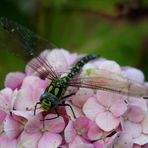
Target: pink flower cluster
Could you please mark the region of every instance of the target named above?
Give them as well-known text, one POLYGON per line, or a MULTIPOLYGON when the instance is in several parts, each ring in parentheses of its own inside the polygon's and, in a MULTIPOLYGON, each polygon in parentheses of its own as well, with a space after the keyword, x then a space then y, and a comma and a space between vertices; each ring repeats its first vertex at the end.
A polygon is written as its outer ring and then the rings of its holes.
MULTIPOLYGON (((1 90, 0 97, 0 147, 5 148, 59 148, 103 148, 107 147, 110 148, 114 146, 116 148, 148 148, 148 107, 147 100, 142 98, 132 97, 112 92, 97 90, 83 88, 75 89, 73 87, 69 87, 67 91, 76 91, 76 94, 70 97, 66 102, 71 105, 77 118, 74 118, 71 110, 67 107, 65 108, 59 107, 60 117, 55 119, 42 121, 42 117, 43 109, 39 107, 37 108, 37 112, 35 116, 33 114, 35 104, 38 102, 41 95, 50 83, 48 79, 43 80, 37 76, 35 71, 33 71, 27 64, 25 72, 26 73, 16 72, 9 73, 6 77, 5 84, 5 88, 1 90)), ((106 70, 135 80, 144 85, 148 85, 144 81, 144 76, 142 72, 134 68, 122 68, 115 62, 100 58, 85 65, 82 69, 81 75, 88 76, 95 73, 99 69, 106 70)), ((51 51, 44 51, 42 54, 55 70, 63 75, 67 73, 75 62, 80 58, 77 54, 72 54, 62 49, 55 49, 51 51)), ((46 118, 50 118, 57 115, 53 112, 46 115, 46 118)), ((115 85, 113 81, 111 85, 115 85)))

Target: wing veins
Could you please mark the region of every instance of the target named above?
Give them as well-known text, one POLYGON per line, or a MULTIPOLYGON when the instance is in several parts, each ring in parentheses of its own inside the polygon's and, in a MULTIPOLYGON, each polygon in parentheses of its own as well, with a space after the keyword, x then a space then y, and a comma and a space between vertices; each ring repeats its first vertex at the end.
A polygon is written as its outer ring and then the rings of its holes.
POLYGON ((102 89, 119 93, 131 96, 139 97, 144 96, 148 96, 148 88, 143 85, 140 83, 135 82, 129 79, 123 79, 122 77, 121 81, 117 79, 101 77, 102 76, 98 76, 96 77, 81 77, 75 78, 70 82, 69 86, 78 87, 90 88, 95 89, 102 89), (140 89, 140 90, 138 93, 138 89, 140 89))
POLYGON ((48 63, 47 62, 47 61, 43 59, 43 58, 39 56, 39 57, 34 58, 28 65, 34 70, 36 71, 41 78, 47 78, 51 80, 57 78, 58 78, 58 76, 54 70, 53 70, 51 65, 48 63))

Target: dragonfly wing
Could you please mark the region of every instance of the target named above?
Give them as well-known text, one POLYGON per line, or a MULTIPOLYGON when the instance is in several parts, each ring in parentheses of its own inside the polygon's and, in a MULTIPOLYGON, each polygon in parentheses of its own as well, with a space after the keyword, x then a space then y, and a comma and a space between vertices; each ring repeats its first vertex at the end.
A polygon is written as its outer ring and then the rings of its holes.
POLYGON ((39 77, 43 79, 47 78, 51 80, 54 79, 58 78, 59 76, 47 60, 46 58, 41 55, 31 60, 28 64, 29 68, 30 66, 32 70, 33 69, 39 77))
POLYGON ((24 48, 24 51, 22 51, 28 55, 30 55, 30 59, 31 58, 38 55, 42 50, 47 49, 52 49, 56 47, 52 44, 48 42, 49 41, 45 39, 36 34, 27 28, 19 24, 4 17, 1 17, 0 20, 0 26, 2 26, 6 31, 10 33, 15 40, 24 48))
POLYGON ((75 78, 71 81, 69 85, 72 86, 77 87, 81 87, 95 89, 107 91, 111 91, 116 93, 120 93, 128 96, 143 97, 148 96, 148 87, 144 86, 143 84, 139 83, 127 78, 117 74, 103 70, 98 70, 95 74, 90 76, 86 76, 80 75, 79 77, 75 78))

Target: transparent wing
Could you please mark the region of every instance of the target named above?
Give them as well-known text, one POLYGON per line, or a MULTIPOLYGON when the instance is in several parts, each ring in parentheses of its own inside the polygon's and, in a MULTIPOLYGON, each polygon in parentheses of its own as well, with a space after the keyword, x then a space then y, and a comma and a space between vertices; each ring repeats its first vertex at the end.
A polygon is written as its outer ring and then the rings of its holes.
POLYGON ((51 80, 59 77, 60 75, 56 73, 56 72, 46 59, 46 58, 41 55, 31 60, 28 64, 36 73, 39 77, 43 79, 47 78, 51 80))
POLYGON ((144 84, 139 83, 117 74, 105 70, 101 70, 101 69, 96 71, 96 74, 90 76, 86 76, 80 75, 80 76, 75 78, 70 82, 69 86, 79 87, 95 89, 107 91, 111 91, 116 93, 120 93, 125 95, 130 96, 140 97, 147 98, 148 94, 148 87, 144 86, 144 84))
MULTIPOLYGON (((2 26, 11 36, 13 41, 13 38, 17 41, 22 48, 18 50, 18 49, 13 47, 10 49, 9 47, 9 50, 13 52, 14 55, 19 56, 20 54, 20 57, 25 56, 30 59, 32 58, 34 58, 34 59, 29 62, 29 66, 35 71, 36 71, 37 75, 44 79, 46 78, 46 77, 50 79, 57 78, 58 76, 58 75, 54 70, 51 65, 47 62, 46 58, 40 55, 39 57, 39 53, 45 49, 51 50, 56 47, 52 44, 48 42, 49 41, 41 37, 25 27, 19 24, 4 17, 0 17, 0 26, 2 26), (37 57, 35 58, 34 57, 37 57)), ((9 45, 10 43, 10 38, 9 40, 9 45)))
POLYGON ((30 55, 30 59, 31 58, 38 55, 42 50, 47 49, 52 49, 56 47, 52 44, 48 42, 49 41, 41 37, 25 27, 19 24, 4 17, 0 17, 0 26, 1 26, 8 32, 12 35, 12 39, 13 37, 24 49, 24 50, 22 49, 24 53, 25 54, 30 55))

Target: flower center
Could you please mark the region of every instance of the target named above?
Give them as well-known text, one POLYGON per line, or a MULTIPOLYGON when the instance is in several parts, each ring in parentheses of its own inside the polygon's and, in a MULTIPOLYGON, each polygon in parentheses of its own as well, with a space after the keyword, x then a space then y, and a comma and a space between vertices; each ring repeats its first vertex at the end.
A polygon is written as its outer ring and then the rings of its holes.
POLYGON ((128 116, 124 116, 124 120, 127 121, 128 120, 128 116))
POLYGON ((45 128, 42 128, 41 131, 43 133, 47 131, 49 131, 45 128))
POLYGON ((76 129, 78 135, 80 135, 80 136, 84 134, 85 133, 85 129, 78 127, 80 128, 76 129))
POLYGON ((106 106, 104 109, 105 112, 110 112, 110 106, 106 106))

